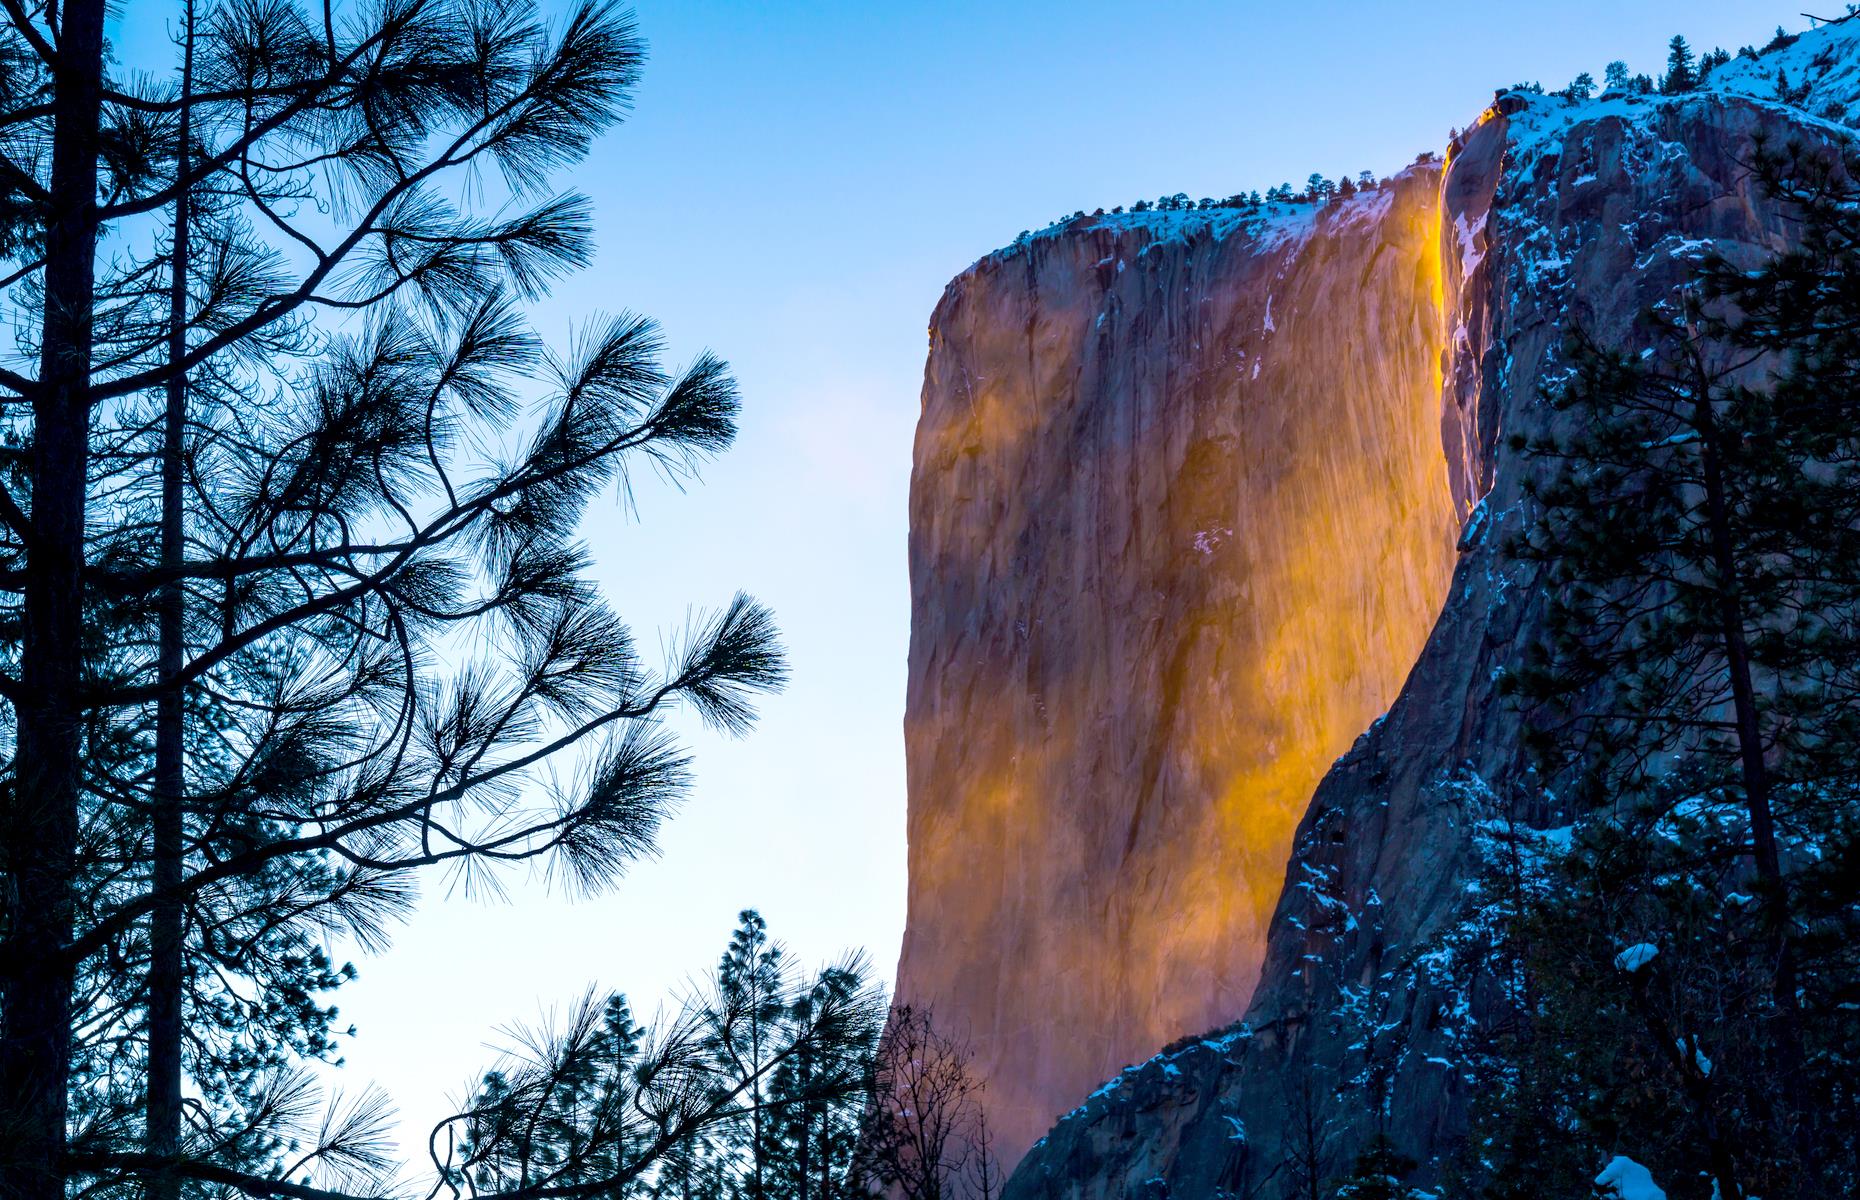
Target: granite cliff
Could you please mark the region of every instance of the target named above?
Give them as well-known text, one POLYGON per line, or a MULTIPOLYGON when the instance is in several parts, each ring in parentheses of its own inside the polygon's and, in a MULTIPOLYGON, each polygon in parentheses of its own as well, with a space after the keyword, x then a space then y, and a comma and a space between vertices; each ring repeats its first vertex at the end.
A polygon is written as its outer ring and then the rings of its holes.
POLYGON ((1011 1198, 1282 1195, 1295 1124, 1321 1119, 1334 1168, 1380 1122, 1430 1172, 1464 1126, 1469 1036, 1492 997, 1481 967, 1480 857, 1494 846, 1555 839, 1562 818, 1524 769, 1513 712, 1494 693, 1536 621, 1536 595, 1500 546, 1530 516, 1522 496, 1531 469, 1498 438, 1548 419, 1537 392, 1559 369, 1560 334, 1573 318, 1605 338, 1624 336, 1708 248, 1746 258, 1787 243, 1788 226, 1755 189, 1744 166, 1759 139, 1837 138, 1860 109, 1860 34, 1850 22, 1720 70, 1710 89, 1678 97, 1502 95, 1468 133, 1376 189, 1329 205, 1092 216, 1054 227, 984 259, 952 283, 934 314, 910 509, 913 626, 906 728, 910 797, 910 909, 897 993, 972 1040, 1003 1157, 1012 1162, 1061 1110, 1076 1107, 1027 1154, 1008 1187, 1011 1198))
POLYGON ((1092 218, 985 260, 951 286, 936 313, 915 458, 911 534, 913 630, 906 725, 910 784, 910 915, 897 991, 973 1041, 1004 1156, 1014 1156, 1108 1074, 1179 1033, 1232 1019, 1253 990, 1293 830, 1324 770, 1392 700, 1445 598, 1458 526, 1440 450, 1441 349, 1446 335, 1438 247, 1439 163, 1426 163, 1369 194, 1327 208, 1092 218))

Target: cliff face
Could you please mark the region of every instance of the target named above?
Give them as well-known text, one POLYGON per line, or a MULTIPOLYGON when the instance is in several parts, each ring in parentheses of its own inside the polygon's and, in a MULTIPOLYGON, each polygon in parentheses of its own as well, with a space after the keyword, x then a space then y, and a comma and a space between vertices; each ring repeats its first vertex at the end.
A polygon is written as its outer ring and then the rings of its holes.
POLYGON ((1441 450, 1442 351, 1449 331, 1440 249, 1440 164, 1417 165, 1384 188, 1328 207, 1090 217, 985 259, 951 285, 934 316, 911 495, 912 638, 906 728, 910 797, 910 911, 896 995, 973 1042, 999 1151, 1008 1163, 1102 1079, 1175 1035, 1233 1019, 1253 991, 1294 828, 1325 769, 1393 699, 1445 599, 1459 523, 1441 450))
POLYGON ((1543 465, 1509 451, 1497 435, 1541 430, 1550 413, 1536 395, 1559 369, 1561 333, 1575 320, 1605 341, 1628 338, 1641 310, 1669 295, 1707 248, 1748 260, 1787 243, 1788 225, 1754 189, 1743 167, 1758 140, 1830 139, 1853 96, 1854 32, 1832 31, 1791 52, 1789 76, 1817 81, 1807 108, 1774 102, 1766 66, 1740 62, 1713 91, 1669 100, 1609 100, 1576 106, 1548 97, 1509 97, 1455 147, 1439 192, 1450 331, 1439 448, 1457 500, 1471 505, 1446 603, 1395 704, 1324 776, 1300 822, 1269 933, 1259 982, 1241 1023, 1177 1045, 1116 1077, 1065 1119, 1024 1159, 1008 1188, 1009 1199, 1234 1195, 1276 1200, 1296 1187, 1301 1156, 1331 1178, 1379 1123, 1431 1175, 1465 1127, 1468 1069, 1480 1017, 1491 1010, 1497 985, 1481 959, 1494 934, 1475 881, 1482 859, 1504 841, 1536 854, 1557 843, 1563 820, 1526 777, 1514 711, 1495 696, 1498 677, 1521 661, 1540 613, 1534 582, 1502 553, 1502 544, 1531 518, 1524 485, 1543 465))

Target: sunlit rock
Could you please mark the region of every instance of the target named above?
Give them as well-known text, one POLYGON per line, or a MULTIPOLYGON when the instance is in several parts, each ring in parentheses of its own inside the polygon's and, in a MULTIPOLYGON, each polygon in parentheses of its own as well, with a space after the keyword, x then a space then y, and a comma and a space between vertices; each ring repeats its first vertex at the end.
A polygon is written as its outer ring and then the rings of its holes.
POLYGON ((973 1041, 999 1150, 1008 1163, 1102 1080, 1176 1035, 1226 1022, 1243 1010, 1256 982, 1294 828, 1326 768, 1393 700, 1446 597, 1460 521, 1442 449, 1442 358, 1458 318, 1443 277, 1439 162, 1424 161, 1379 188, 1330 205, 1112 215, 1078 220, 985 258, 951 285, 933 317, 911 498, 912 633, 908 703, 910 909, 897 993, 973 1041))

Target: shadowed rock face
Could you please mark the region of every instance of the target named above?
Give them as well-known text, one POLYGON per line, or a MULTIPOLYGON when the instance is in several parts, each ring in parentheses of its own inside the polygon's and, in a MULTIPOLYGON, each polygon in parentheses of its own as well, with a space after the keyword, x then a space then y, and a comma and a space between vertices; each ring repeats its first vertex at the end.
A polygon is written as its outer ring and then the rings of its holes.
POLYGON ((1531 518, 1523 487, 1540 464, 1506 449, 1497 434, 1541 432, 1549 415, 1537 389, 1559 369, 1561 333, 1573 319, 1607 342, 1629 339, 1640 311, 1671 293, 1706 246, 1747 262, 1786 243, 1787 229, 1741 168, 1761 134, 1775 143, 1827 136, 1827 126, 1783 105, 1720 93, 1673 100, 1564 109, 1556 99, 1535 98, 1513 117, 1489 113, 1452 156, 1440 193, 1451 326, 1441 445, 1456 497, 1477 503, 1465 525, 1448 600, 1396 703, 1325 775, 1299 825, 1252 1001, 1242 1024, 1176 1045, 1116 1078, 1039 1142, 1009 1182, 1008 1200, 1237 1195, 1279 1200, 1291 1193, 1299 1129, 1307 1115, 1324 1129, 1321 1175, 1343 1171, 1383 1110, 1387 1132, 1433 1176, 1466 1125, 1468 1034, 1495 1000, 1464 935, 1479 916, 1468 891, 1490 823, 1505 819, 1544 829, 1564 823, 1526 779, 1515 712, 1495 695, 1497 677, 1521 661, 1541 614, 1534 582, 1501 548, 1531 518))
POLYGON ((906 735, 909 777, 910 909, 896 994, 972 1040, 1001 1157, 1007 1164, 1103 1079, 1177 1034, 1232 1020, 1254 991, 1294 829, 1325 769, 1395 697, 1445 599, 1460 521, 1442 448, 1442 361, 1450 330, 1437 162, 1414 167, 1381 189, 1323 208, 1088 217, 983 260, 951 285, 935 313, 914 459, 910 545, 913 615, 906 735))

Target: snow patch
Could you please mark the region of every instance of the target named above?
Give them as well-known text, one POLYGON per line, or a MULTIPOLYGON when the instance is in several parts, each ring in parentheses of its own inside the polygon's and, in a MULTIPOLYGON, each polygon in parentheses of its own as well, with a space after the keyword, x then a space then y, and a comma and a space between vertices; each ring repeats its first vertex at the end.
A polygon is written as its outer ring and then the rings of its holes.
POLYGON ((1627 1156, 1615 1156, 1594 1180, 1597 1189, 1611 1189, 1614 1200, 1667 1200, 1667 1193, 1658 1186, 1647 1168, 1627 1156))
POLYGON ((1211 557, 1222 543, 1233 536, 1233 529, 1229 527, 1214 527, 1196 533, 1193 544, 1194 550, 1205 558, 1211 557))
POLYGON ((1658 954, 1658 947, 1649 943, 1639 943, 1623 950, 1616 956, 1614 962, 1617 969, 1630 973, 1636 972, 1652 961, 1658 954))

